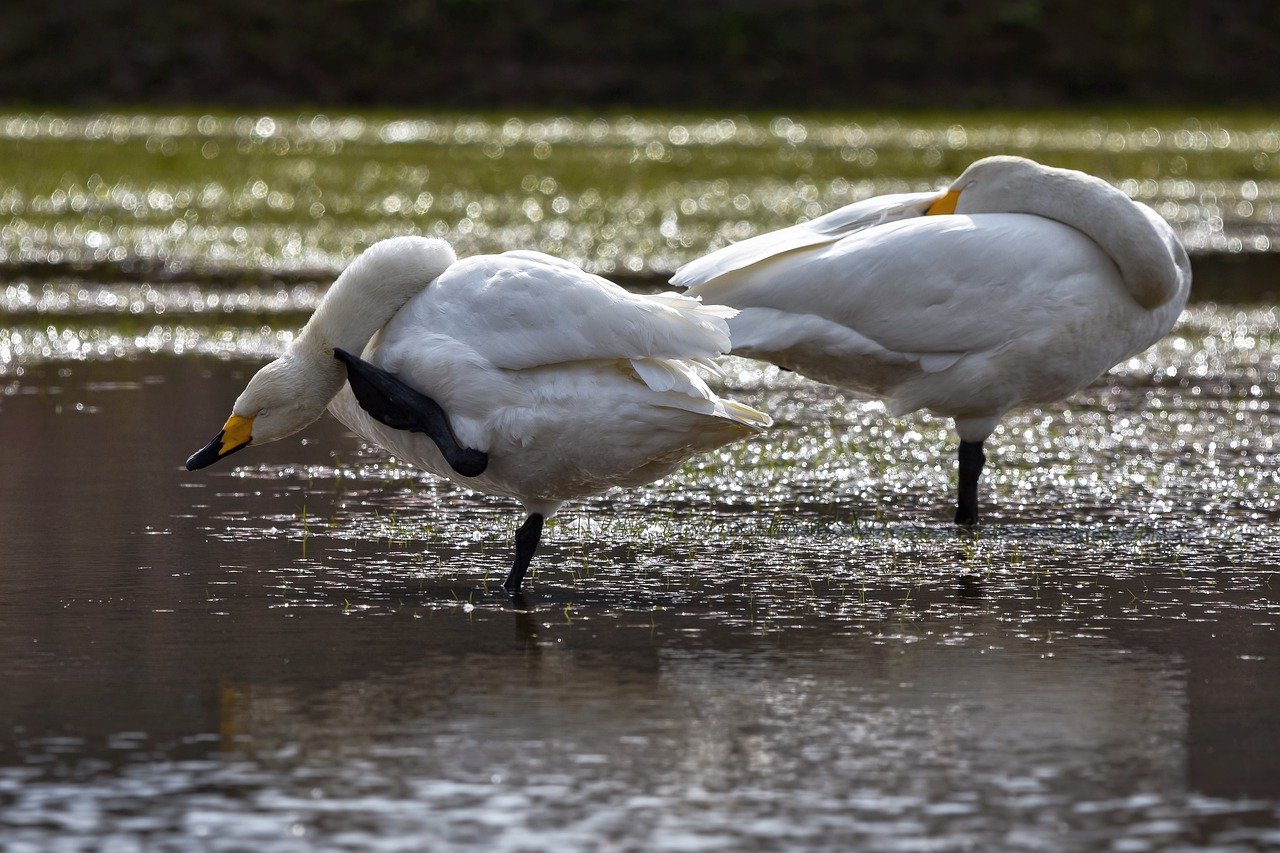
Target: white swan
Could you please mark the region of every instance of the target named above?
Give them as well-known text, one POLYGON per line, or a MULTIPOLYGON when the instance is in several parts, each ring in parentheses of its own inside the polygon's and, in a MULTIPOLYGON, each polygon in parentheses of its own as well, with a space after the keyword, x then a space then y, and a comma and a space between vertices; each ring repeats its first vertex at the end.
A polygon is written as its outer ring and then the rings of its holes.
POLYGON ((232 415, 212 442, 189 459, 187 469, 202 468, 248 445, 265 443, 296 433, 328 411, 367 440, 424 469, 475 490, 521 500, 530 516, 516 535, 516 560, 504 586, 516 592, 540 538, 542 523, 566 501, 613 488, 648 483, 670 472, 691 454, 725 444, 772 423, 766 414, 715 395, 693 369, 729 349, 726 319, 736 312, 673 293, 641 297, 561 260, 530 251, 458 260, 445 241, 403 236, 374 244, 343 271, 286 353, 257 372, 232 407, 232 415))
POLYGON ((891 195, 855 203, 807 223, 763 235, 721 249, 682 267, 671 280, 692 295, 742 309, 730 322, 734 353, 767 360, 812 378, 885 401, 893 416, 924 409, 953 419, 960 439, 956 523, 976 523, 983 443, 1008 409, 1049 403, 1070 395, 1121 361, 1148 348, 1171 329, 1187 301, 1191 277, 1188 256, 1171 228, 1153 211, 1099 179, 1077 171, 1047 167, 1024 158, 1000 156, 974 162, 946 191, 891 195))

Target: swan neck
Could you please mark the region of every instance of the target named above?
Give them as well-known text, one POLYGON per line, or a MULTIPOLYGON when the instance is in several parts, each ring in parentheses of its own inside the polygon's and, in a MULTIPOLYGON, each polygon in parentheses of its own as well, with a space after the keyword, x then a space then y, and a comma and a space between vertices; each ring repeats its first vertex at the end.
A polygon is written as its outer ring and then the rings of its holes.
POLYGON ((1145 309, 1153 309, 1180 296, 1184 301, 1190 284, 1190 268, 1186 253, 1172 229, 1153 210, 1129 199, 1123 192, 1098 178, 1075 171, 1035 165, 1035 172, 1023 171, 1018 178, 987 188, 976 183, 971 187, 960 187, 958 213, 1012 212, 1034 214, 1066 224, 1093 239, 1115 263, 1131 297, 1145 309))
POLYGON ((1102 188, 1097 188, 1083 181, 1069 183, 1057 201, 1057 219, 1083 232, 1101 246, 1116 264, 1131 296, 1145 309, 1151 310, 1174 299, 1182 288, 1182 268, 1189 268, 1185 251, 1168 225, 1148 208, 1132 201, 1119 190, 1101 181, 1102 188))
POLYGON ((334 282, 291 348, 299 354, 334 364, 333 349, 341 349, 359 356, 374 336, 411 299, 426 289, 457 258, 448 244, 441 240, 412 237, 402 237, 380 242, 361 254, 334 282))

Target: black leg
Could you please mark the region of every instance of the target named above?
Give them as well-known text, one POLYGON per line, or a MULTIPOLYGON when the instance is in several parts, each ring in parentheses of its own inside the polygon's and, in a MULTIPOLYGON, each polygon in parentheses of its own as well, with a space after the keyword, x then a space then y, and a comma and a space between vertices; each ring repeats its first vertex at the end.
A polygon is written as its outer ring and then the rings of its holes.
POLYGON ((538 546, 543 526, 544 518, 541 514, 532 513, 517 531, 515 536, 516 552, 514 566, 503 585, 510 593, 519 593, 524 576, 538 546))
POLYGON ((958 496, 955 523, 962 525, 975 525, 978 519, 978 483, 984 464, 983 442, 969 442, 961 440, 958 452, 958 496))
POLYGON ((478 476, 486 470, 488 459, 486 453, 462 446, 453 431, 444 410, 431 398, 417 391, 387 372, 341 349, 334 349, 334 357, 346 365, 349 383, 360 406, 374 419, 392 428, 425 434, 435 443, 450 466, 462 476, 478 476))

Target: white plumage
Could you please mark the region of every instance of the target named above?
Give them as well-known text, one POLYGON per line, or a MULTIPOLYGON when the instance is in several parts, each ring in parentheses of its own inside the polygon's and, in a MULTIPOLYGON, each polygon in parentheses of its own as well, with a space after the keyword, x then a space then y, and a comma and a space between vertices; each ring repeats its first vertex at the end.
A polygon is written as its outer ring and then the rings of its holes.
MULTIPOLYGON (((257 374, 233 406, 233 416, 213 443, 192 457, 187 467, 202 467, 246 445, 282 438, 313 422, 326 408, 365 439, 422 468, 476 490, 519 500, 537 520, 530 557, 542 524, 564 502, 619 486, 646 484, 670 472, 692 454, 720 446, 771 424, 767 415, 714 394, 694 369, 729 349, 727 319, 736 312, 675 293, 640 297, 566 262, 530 251, 457 260, 444 241, 404 237, 383 241, 368 249, 340 276, 288 351, 257 374), (459 475, 428 435, 390 427, 371 416, 354 394, 334 350, 361 354, 364 361, 440 405, 460 446, 488 455, 479 476, 459 475)), ((523 568, 512 574, 517 588, 523 568)))
POLYGON ((976 469, 972 474, 972 500, 966 499, 965 445, 978 471, 982 463, 981 445, 1010 408, 1054 402, 1070 395, 1119 362, 1149 347, 1170 330, 1187 301, 1191 278, 1188 257, 1173 231, 1157 214, 1095 177, 1014 157, 995 157, 975 162, 944 192, 891 195, 859 202, 812 221, 726 247, 682 267, 671 281, 693 295, 741 309, 730 321, 734 353, 763 359, 884 402, 894 416, 922 409, 953 419, 962 442, 961 492, 956 521, 976 520, 976 469))
POLYGON ((447 413, 460 443, 489 454, 489 466, 479 477, 462 477, 448 466, 435 444, 422 434, 389 429, 368 416, 345 384, 328 409, 361 436, 422 468, 476 490, 520 500, 528 510, 549 518, 564 501, 595 494, 614 486, 633 486, 654 481, 682 463, 691 454, 725 444, 771 422, 763 413, 715 395, 695 371, 692 360, 714 358, 730 347, 725 317, 734 312, 678 294, 642 297, 554 257, 524 251, 459 260, 405 305, 364 349, 363 358, 437 401, 447 413))

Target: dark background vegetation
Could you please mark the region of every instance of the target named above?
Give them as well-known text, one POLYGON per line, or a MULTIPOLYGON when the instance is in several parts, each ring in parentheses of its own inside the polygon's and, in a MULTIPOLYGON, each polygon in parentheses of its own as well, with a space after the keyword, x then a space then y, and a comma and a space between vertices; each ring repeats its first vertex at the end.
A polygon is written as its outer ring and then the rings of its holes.
POLYGON ((10 10, 0 28, 0 103, 87 107, 152 102, 262 106, 290 104, 488 108, 620 106, 670 108, 1018 107, 1121 104, 1280 105, 1280 5, 1272 0, 993 0, 918 2, 900 0, 347 0, 295 3, 258 0, 61 0, 10 10))

